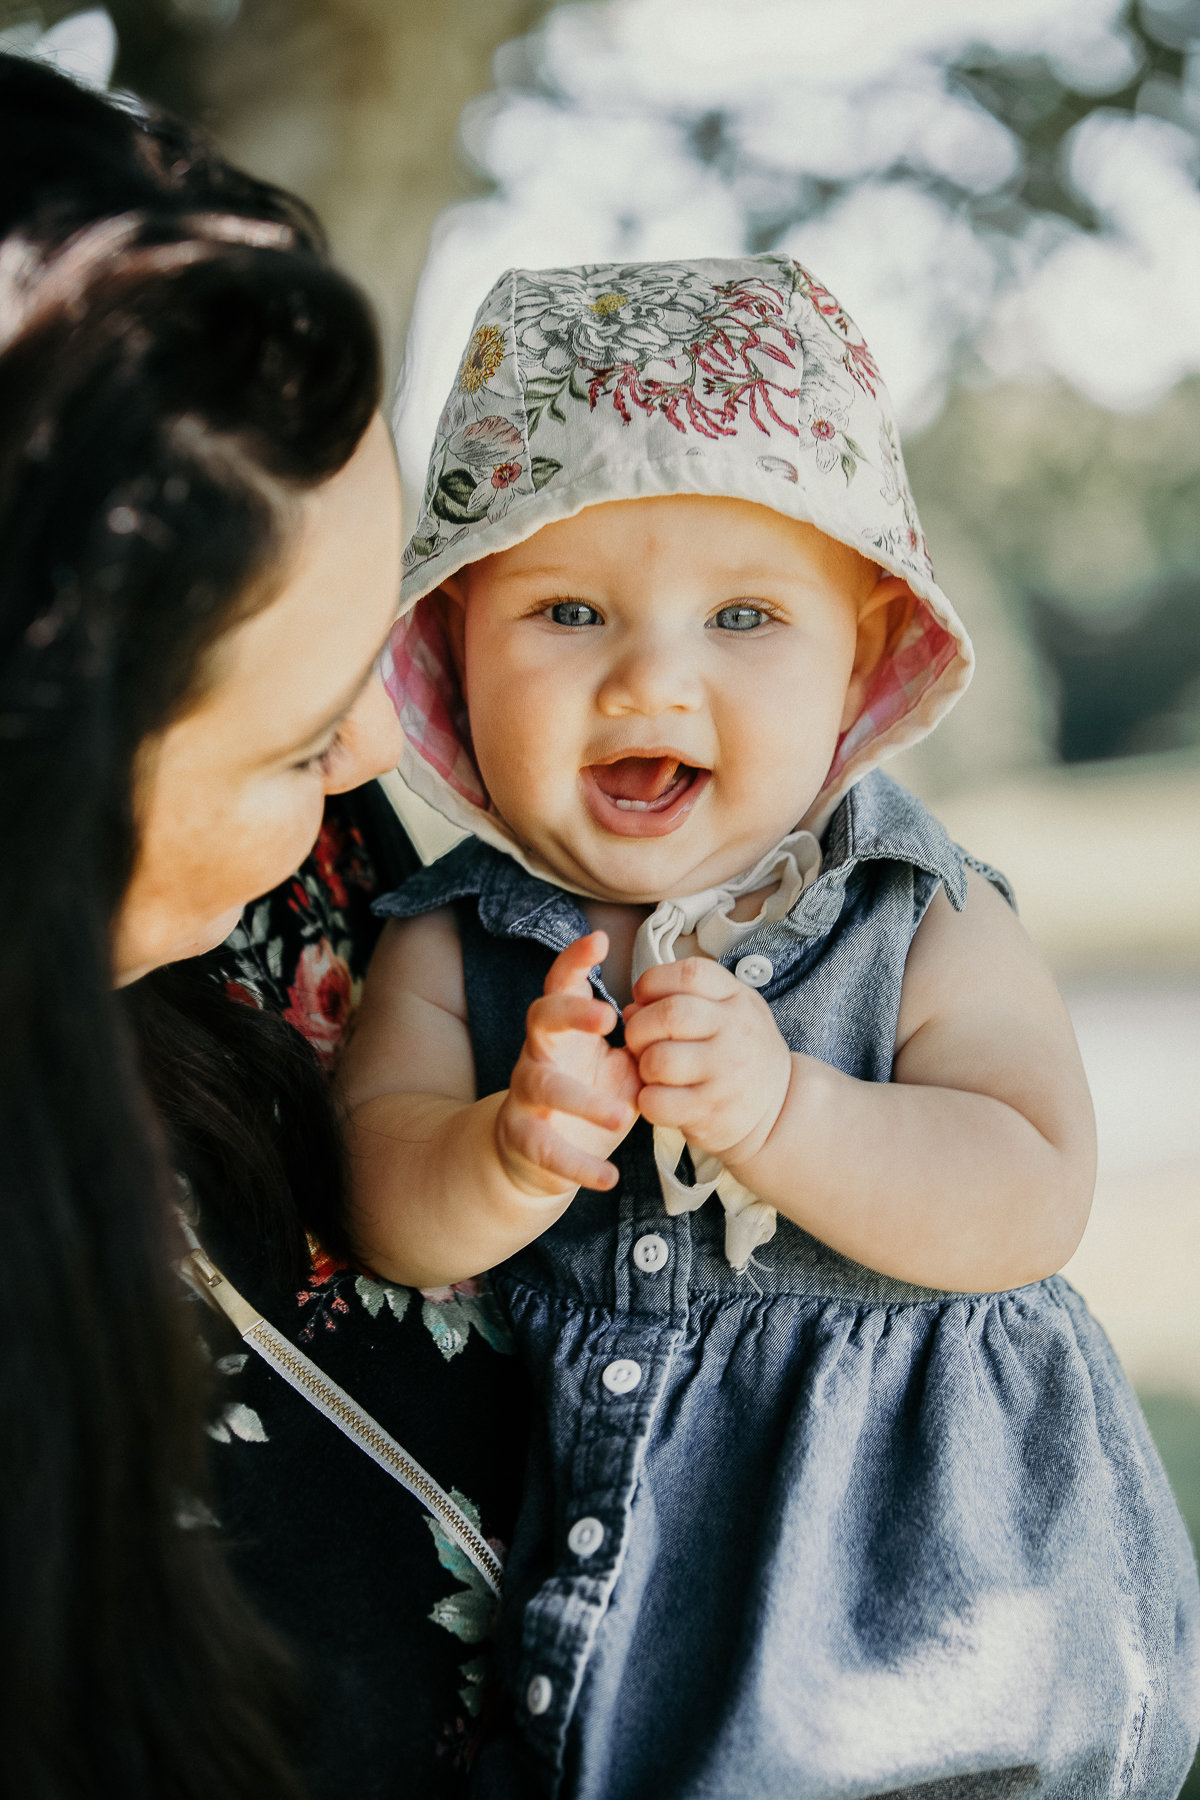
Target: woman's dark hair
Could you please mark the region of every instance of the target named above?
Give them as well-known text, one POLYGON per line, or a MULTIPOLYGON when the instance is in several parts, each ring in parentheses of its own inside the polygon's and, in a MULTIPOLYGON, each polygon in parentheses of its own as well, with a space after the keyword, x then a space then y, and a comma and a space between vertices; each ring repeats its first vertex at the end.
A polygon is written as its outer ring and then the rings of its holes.
POLYGON ((0 960, 0 1199, 10 1272, 0 1316, 4 1474, 0 1489, 0 1622, 10 1671, 0 1694, 0 1790, 34 1800, 121 1794, 124 1800, 277 1799, 300 1792, 283 1751, 287 1663, 235 1591, 212 1533, 185 1524, 204 1488, 203 1383, 170 1258, 177 1171, 187 1171, 208 1205, 249 1216, 281 1268, 303 1254, 303 1231, 332 1219, 339 1171, 330 1112, 304 1045, 281 1023, 232 1006, 179 966, 120 996, 111 991, 111 930, 135 859, 134 768, 139 746, 178 715, 203 679, 208 648, 240 615, 269 600, 298 496, 346 465, 379 402, 380 362, 374 325, 359 292, 326 264, 319 229, 300 205, 233 172, 179 125, 123 110, 38 65, 0 55, 0 789, 4 939, 0 960))

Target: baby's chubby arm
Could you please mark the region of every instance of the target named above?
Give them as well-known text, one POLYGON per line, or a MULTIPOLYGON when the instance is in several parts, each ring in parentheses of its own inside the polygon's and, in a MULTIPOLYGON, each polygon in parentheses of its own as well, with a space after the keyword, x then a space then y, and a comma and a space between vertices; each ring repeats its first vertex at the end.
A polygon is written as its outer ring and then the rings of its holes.
POLYGON ((580 1184, 603 1189, 614 1185, 617 1171, 605 1160, 636 1118, 637 1071, 629 1055, 604 1040, 616 1022, 614 1009, 593 996, 587 974, 608 950, 603 933, 580 939, 554 959, 543 994, 529 1010, 524 1046, 508 1089, 478 1101, 464 990, 461 946, 453 913, 445 910, 386 927, 372 961, 356 1023, 337 1072, 351 1159, 351 1240, 366 1263, 390 1279, 421 1287, 441 1286, 482 1272, 542 1234, 569 1204, 580 1184))
POLYGON ((1037 1280, 1061 1267, 1077 1245, 1088 1215, 1095 1173, 1094 1123, 1088 1090, 1066 1010, 1043 963, 1009 908, 982 877, 970 874, 966 908, 956 914, 940 889, 913 939, 905 971, 892 1082, 855 1080, 813 1058, 789 1052, 764 1000, 718 964, 699 958, 651 969, 640 979, 626 1016, 626 1040, 644 1082, 638 1108, 651 1122, 678 1126, 692 1143, 720 1158, 739 1181, 813 1235, 850 1258, 897 1279, 960 1291, 995 1291, 1037 1280))

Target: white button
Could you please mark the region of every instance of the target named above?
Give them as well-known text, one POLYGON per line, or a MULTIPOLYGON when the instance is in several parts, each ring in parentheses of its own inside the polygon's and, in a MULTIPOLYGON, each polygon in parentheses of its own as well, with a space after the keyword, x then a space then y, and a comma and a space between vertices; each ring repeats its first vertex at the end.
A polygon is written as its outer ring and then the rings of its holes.
POLYGON ((602 1373, 602 1382, 613 1394, 625 1394, 636 1388, 641 1379, 642 1371, 640 1365, 633 1359, 618 1359, 607 1365, 602 1373))
POLYGON ((594 1517, 587 1516, 577 1520, 568 1533, 567 1541, 568 1547, 573 1554, 581 1558, 590 1557, 601 1545, 606 1534, 601 1521, 594 1517))
POLYGON ((663 1268, 669 1259, 669 1246, 659 1234, 647 1234, 640 1237, 633 1246, 633 1259, 637 1267, 644 1272, 653 1273, 663 1268))
POLYGON ((751 988, 758 989, 766 986, 772 978, 774 971, 773 964, 768 957, 758 954, 753 954, 742 958, 735 964, 734 973, 736 978, 751 988))
POLYGON ((532 1678, 526 1691, 526 1705, 530 1714, 536 1716, 544 1714, 550 1707, 553 1696, 552 1682, 543 1674, 538 1674, 532 1678))

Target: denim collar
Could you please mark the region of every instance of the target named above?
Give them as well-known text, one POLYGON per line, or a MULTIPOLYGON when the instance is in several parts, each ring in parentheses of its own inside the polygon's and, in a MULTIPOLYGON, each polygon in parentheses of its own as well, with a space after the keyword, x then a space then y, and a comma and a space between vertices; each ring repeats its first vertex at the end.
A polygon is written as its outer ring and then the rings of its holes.
MULTIPOLYGON (((941 883, 956 911, 966 903, 966 875, 962 855, 939 823, 917 799, 878 770, 854 786, 836 809, 824 835, 822 874, 805 889, 792 913, 775 928, 806 939, 828 933, 840 914, 847 883, 858 865, 869 862, 901 862, 922 870, 941 883)), ((504 853, 470 837, 459 846, 376 902, 373 909, 379 916, 411 918, 462 899, 477 898, 481 924, 494 936, 531 938, 557 951, 575 940, 586 926, 578 898, 529 873, 504 853)))

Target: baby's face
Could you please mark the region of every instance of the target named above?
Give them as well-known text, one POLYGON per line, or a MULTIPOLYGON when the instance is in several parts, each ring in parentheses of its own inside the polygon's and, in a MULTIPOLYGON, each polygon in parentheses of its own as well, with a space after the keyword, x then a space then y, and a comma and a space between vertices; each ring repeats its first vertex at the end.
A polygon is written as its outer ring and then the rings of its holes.
POLYGON ((565 881, 612 900, 646 902, 698 891, 745 870, 800 821, 822 787, 842 728, 856 715, 867 676, 857 622, 879 585, 876 567, 812 528, 745 501, 683 496, 606 503, 546 527, 517 547, 482 560, 448 583, 447 617, 462 670, 476 758, 494 807, 523 844, 565 881))

